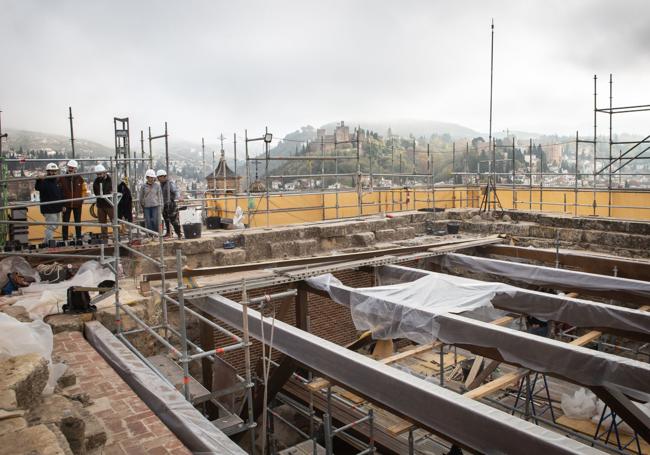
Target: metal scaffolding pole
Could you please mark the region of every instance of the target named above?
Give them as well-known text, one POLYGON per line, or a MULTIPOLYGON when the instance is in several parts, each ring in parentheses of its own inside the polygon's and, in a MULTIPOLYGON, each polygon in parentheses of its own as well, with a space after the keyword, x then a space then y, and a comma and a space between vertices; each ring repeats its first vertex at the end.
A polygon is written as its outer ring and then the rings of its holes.
POLYGON ((72 155, 72 159, 75 159, 75 143, 73 125, 73 119, 71 107, 69 107, 69 115, 70 135, 71 149, 72 155))

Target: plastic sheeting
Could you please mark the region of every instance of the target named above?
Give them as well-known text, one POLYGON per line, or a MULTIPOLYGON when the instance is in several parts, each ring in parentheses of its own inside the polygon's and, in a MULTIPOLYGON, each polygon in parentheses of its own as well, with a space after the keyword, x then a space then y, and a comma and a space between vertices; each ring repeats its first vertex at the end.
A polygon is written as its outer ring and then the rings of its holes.
POLYGON ((500 313, 495 312, 490 302, 497 292, 506 293, 513 293, 517 288, 499 283, 488 283, 442 274, 427 275, 410 282, 375 287, 355 288, 344 285, 331 274, 327 274, 307 279, 307 283, 317 289, 327 292, 336 302, 350 307, 352 318, 357 330, 371 330, 374 338, 383 339, 407 338, 417 343, 428 343, 436 339, 440 327, 435 317, 440 314, 474 312, 480 314, 479 320, 500 317, 500 313))
POLYGON ((23 323, 4 313, 0 313, 0 360, 19 355, 34 353, 39 354, 48 361, 50 373, 44 393, 52 393, 57 381, 67 368, 65 364, 60 363, 56 364, 52 364, 53 335, 51 327, 42 321, 38 320, 27 323, 23 323))
POLYGON ((0 260, 0 288, 4 287, 8 281, 7 273, 18 272, 24 276, 33 278, 37 284, 40 280, 40 277, 37 271, 33 269, 23 257, 19 256, 11 256, 0 260))
POLYGON ((114 273, 109 269, 102 266, 98 261, 86 261, 79 269, 75 276, 68 280, 57 283, 33 283, 29 286, 22 289, 23 297, 17 300, 15 304, 24 307, 32 319, 41 319, 48 315, 59 313, 62 305, 66 303, 67 299, 67 289, 72 286, 95 286, 105 280, 110 280, 114 279, 114 273))
POLYGON ((547 267, 487 258, 466 255, 454 253, 449 253, 431 259, 447 269, 457 267, 471 271, 505 277, 512 280, 523 281, 530 284, 560 288, 577 288, 598 291, 621 291, 644 297, 650 298, 650 282, 589 273, 571 270, 547 267))
MULTIPOLYGON (((565 322, 578 327, 597 328, 605 330, 617 330, 627 336, 645 340, 650 338, 650 313, 562 295, 556 295, 509 286, 510 290, 515 292, 502 293, 498 292, 491 302, 495 307, 503 310, 526 314, 542 320, 552 320, 565 322)), ((430 275, 436 276, 440 275, 448 276, 440 273, 394 265, 386 265, 379 269, 378 277, 381 284, 411 281, 430 275)), ((461 282, 482 282, 477 280, 461 277, 454 277, 461 282)))
POLYGON ((197 410, 173 387, 162 380, 99 322, 93 321, 85 324, 85 336, 90 343, 100 354, 117 372, 120 376, 183 443, 188 448, 194 453, 211 453, 223 455, 245 455, 245 452, 209 421, 197 410))
MULTIPOLYGON (((405 337, 422 344, 432 342, 435 337, 446 344, 461 346, 480 352, 488 357, 544 373, 550 373, 587 386, 619 386, 650 394, 650 364, 569 344, 473 319, 472 311, 463 311, 473 308, 487 308, 494 292, 483 290, 481 298, 471 299, 465 298, 465 306, 460 302, 453 306, 432 304, 432 302, 444 302, 454 298, 449 293, 454 290, 436 286, 436 274, 428 275, 413 282, 372 288, 353 288, 343 285, 329 274, 307 280, 309 285, 328 292, 332 299, 341 304, 358 308, 352 313, 355 326, 361 330, 373 330, 376 338, 392 338, 405 337), (425 283, 432 287, 418 290, 425 283), (426 299, 421 293, 426 292, 426 299)), ((455 284, 462 288, 471 286, 462 282, 468 280, 463 278, 455 284)), ((462 293, 455 293, 455 298, 462 298, 462 293)), ((458 277, 448 277, 454 282, 458 277)))

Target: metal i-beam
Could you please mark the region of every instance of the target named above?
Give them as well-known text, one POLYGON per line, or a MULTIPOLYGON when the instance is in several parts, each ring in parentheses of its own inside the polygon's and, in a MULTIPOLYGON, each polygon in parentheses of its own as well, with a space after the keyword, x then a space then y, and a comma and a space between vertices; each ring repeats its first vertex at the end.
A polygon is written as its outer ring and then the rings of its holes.
MULTIPOLYGON (((449 440, 480 453, 518 453, 524 446, 529 453, 556 453, 560 454, 591 453, 602 453, 595 449, 480 403, 463 397, 455 393, 368 358, 282 322, 275 321, 273 342, 274 348, 354 391, 408 419, 417 422, 425 428, 449 440)), ((195 304, 202 310, 214 317, 238 328, 242 327, 242 306, 220 295, 213 295, 202 301, 197 300, 195 304)), ((262 339, 260 324, 264 324, 264 339, 270 343, 271 321, 267 318, 262 319, 258 311, 248 310, 248 323, 250 334, 257 339, 262 339)))
POLYGON ((582 253, 575 251, 561 251, 556 255, 556 250, 528 248, 505 245, 489 245, 476 247, 481 255, 493 255, 540 262, 547 265, 554 266, 557 258, 561 267, 581 270, 585 272, 611 276, 615 275, 627 278, 648 281, 650 280, 650 261, 644 260, 634 260, 626 258, 608 256, 600 254, 588 253, 582 253))
MULTIPOLYGON (((629 338, 650 342, 650 313, 622 307, 565 296, 556 295, 514 287, 511 295, 507 293, 497 293, 491 302, 495 308, 533 316, 545 320, 552 320, 567 323, 577 327, 597 329, 604 332, 613 333, 629 338)), ((425 270, 393 265, 382 266, 382 273, 388 277, 403 280, 404 272, 408 272, 408 279, 413 280, 436 273, 425 270)), ((480 283, 479 280, 463 278, 463 281, 480 283)))
POLYGON ((504 276, 509 280, 535 285, 551 287, 559 290, 580 292, 580 294, 604 297, 612 297, 617 300, 625 300, 627 296, 632 295, 645 302, 650 301, 650 282, 641 280, 602 275, 579 271, 507 261, 503 260, 452 253, 451 253, 429 259, 448 269, 455 268, 487 274, 498 277, 504 276))

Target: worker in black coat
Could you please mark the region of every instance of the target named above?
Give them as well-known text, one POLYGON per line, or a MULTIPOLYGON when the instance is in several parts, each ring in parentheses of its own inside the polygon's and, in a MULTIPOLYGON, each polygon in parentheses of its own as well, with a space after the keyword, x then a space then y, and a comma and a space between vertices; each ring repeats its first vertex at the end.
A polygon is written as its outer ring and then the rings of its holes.
POLYGON ((48 178, 39 177, 36 181, 34 190, 39 191, 40 203, 41 201, 40 210, 44 217, 46 223, 54 223, 52 224, 46 224, 44 236, 44 243, 48 243, 49 241, 54 239, 54 233, 58 227, 58 223, 60 223, 60 217, 64 207, 62 202, 56 203, 48 203, 54 201, 60 201, 64 199, 62 190, 59 179, 53 177, 59 174, 59 168, 57 164, 53 163, 49 163, 46 167, 46 171, 48 178))

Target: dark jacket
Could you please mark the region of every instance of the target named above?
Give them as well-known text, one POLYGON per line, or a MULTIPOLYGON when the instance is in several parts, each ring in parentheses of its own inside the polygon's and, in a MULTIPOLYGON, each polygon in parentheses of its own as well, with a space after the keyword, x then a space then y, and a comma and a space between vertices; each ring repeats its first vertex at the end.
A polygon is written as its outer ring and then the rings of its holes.
POLYGON ((132 208, 133 210, 132 201, 132 195, 130 190, 125 182, 120 182, 116 190, 123 195, 122 196, 118 205, 118 218, 128 221, 132 222, 132 208))
POLYGON ((163 197, 163 204, 166 206, 174 206, 178 197, 178 190, 175 184, 169 180, 165 182, 160 184, 163 197))
MULTIPOLYGON (((111 178, 107 173, 104 178, 96 177, 93 183, 93 193, 97 196, 102 195, 110 195, 112 192, 112 183, 111 178)), ((111 209, 111 204, 106 199, 98 197, 97 200, 96 205, 98 208, 111 209)))
MULTIPOLYGON (((80 175, 74 174, 62 176, 59 180, 63 193, 63 199, 67 199, 80 198, 85 196, 86 188, 85 180, 80 175)), ((64 207, 71 208, 81 207, 83 203, 82 199, 77 201, 71 201, 64 203, 64 207)))
MULTIPOLYGON (((59 179, 51 178, 47 179, 37 179, 35 185, 35 190, 39 191, 41 202, 47 202, 60 200, 64 199, 62 190, 59 183, 59 179)), ((42 214, 59 213, 62 211, 63 203, 56 204, 40 205, 40 210, 42 214)))

